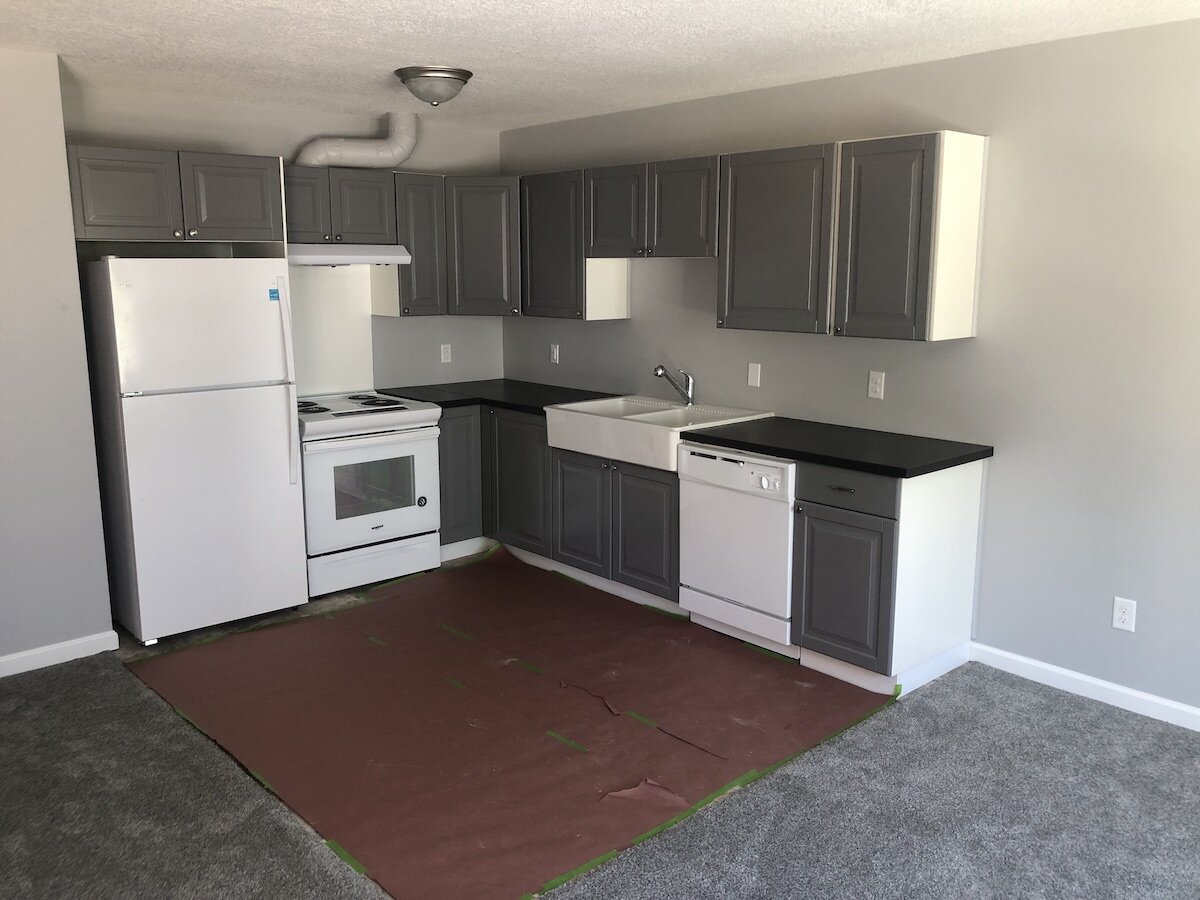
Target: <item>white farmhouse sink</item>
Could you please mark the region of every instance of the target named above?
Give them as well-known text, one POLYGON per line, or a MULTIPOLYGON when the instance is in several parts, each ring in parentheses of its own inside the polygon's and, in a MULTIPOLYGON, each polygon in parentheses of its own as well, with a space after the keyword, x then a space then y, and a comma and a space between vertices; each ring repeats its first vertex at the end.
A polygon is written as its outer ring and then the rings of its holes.
POLYGON ((772 416, 771 412, 706 405, 692 405, 640 396, 619 397, 555 405, 546 407, 549 446, 670 471, 677 470, 677 449, 681 431, 727 424, 772 416))

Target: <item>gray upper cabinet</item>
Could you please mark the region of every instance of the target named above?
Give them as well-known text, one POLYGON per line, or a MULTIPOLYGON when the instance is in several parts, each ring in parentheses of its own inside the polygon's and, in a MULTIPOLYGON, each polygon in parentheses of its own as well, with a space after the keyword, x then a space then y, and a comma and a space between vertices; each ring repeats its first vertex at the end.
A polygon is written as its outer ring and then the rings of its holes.
POLYGON ((185 229, 189 239, 228 241, 284 241, 284 229, 280 163, 278 158, 209 153, 179 152, 179 163, 185 229))
POLYGON ((737 154, 724 157, 721 177, 718 327, 818 333, 828 332, 836 145, 825 145, 737 154))
POLYGON ((612 548, 611 471, 609 462, 600 458, 554 448, 552 455, 554 529, 553 559, 601 577, 610 577, 612 548))
POLYGON ((331 242, 333 237, 329 185, 329 169, 322 167, 284 166, 284 190, 286 213, 287 239, 290 243, 309 244, 331 242))
POLYGON ((439 420, 439 452, 441 521, 440 540, 443 545, 478 537, 483 534, 482 489, 482 445, 479 406, 471 406, 444 409, 439 420))
POLYGON ((484 425, 485 461, 485 534, 497 540, 546 557, 552 556, 553 542, 551 467, 545 417, 488 406, 484 425))
POLYGON ((674 601, 678 600, 679 578, 679 486, 677 474, 620 462, 612 464, 613 546, 612 579, 674 601))
POLYGON ((571 318, 584 318, 584 212, 582 171, 564 172, 521 177, 521 208, 522 250, 521 273, 523 310, 526 315, 571 318))
POLYGON ((411 264, 398 267, 401 315, 442 315, 448 312, 446 252, 446 194, 445 179, 439 175, 401 174, 395 176, 398 228, 398 242, 408 250, 412 258, 411 264))
POLYGON ((711 257, 717 255, 718 189, 718 156, 649 163, 647 169, 647 255, 662 257, 711 257))
POLYGON ((589 258, 608 257, 703 257, 716 255, 718 157, 697 158, 585 170, 585 222, 586 254, 589 258))
POLYGON ((332 225, 334 241, 356 244, 397 244, 396 195, 393 172, 385 170, 329 168, 332 225))
POLYGON ((184 240, 182 205, 178 154, 173 151, 164 151, 90 147, 70 145, 68 154, 76 237, 83 240, 184 240))
POLYGON ((647 174, 645 165, 629 165, 584 170, 586 256, 595 258, 645 256, 648 248, 646 221, 647 174))
POLYGON ((450 176, 445 179, 446 230, 448 249, 447 257, 448 311, 453 314, 470 315, 507 315, 520 313, 519 180, 513 177, 450 176))
POLYGON ((793 616, 793 644, 881 673, 889 673, 891 663, 897 523, 891 519, 802 501, 798 502, 794 552, 794 589, 799 612, 793 616))

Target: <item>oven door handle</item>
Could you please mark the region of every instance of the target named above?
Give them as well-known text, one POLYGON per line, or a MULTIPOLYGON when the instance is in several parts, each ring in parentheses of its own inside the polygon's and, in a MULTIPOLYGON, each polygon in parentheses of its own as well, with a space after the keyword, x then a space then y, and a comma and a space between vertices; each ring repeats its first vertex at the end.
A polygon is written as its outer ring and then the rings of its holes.
POLYGON ((305 442, 303 446, 304 455, 308 455, 388 445, 399 445, 430 441, 436 445, 441 429, 435 426, 400 432, 393 432, 325 439, 305 442))

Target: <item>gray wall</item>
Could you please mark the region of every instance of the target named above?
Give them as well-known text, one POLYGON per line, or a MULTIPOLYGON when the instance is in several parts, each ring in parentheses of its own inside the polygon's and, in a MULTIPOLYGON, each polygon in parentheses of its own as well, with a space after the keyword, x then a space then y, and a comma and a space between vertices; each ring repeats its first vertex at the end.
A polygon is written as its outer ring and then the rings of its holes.
POLYGON ((372 321, 373 357, 376 388, 384 388, 411 385, 444 383, 504 377, 503 342, 503 320, 498 317, 441 316, 435 317, 397 318, 373 316, 372 321), (447 343, 452 346, 451 363, 440 363, 440 346, 447 343))
POLYGON ((1200 23, 1192 22, 1024 48, 503 133, 502 165, 513 173, 949 128, 991 135, 977 339, 937 345, 716 330, 714 262, 651 260, 635 262, 633 321, 593 324, 539 320, 504 321, 505 372, 508 377, 672 396, 648 371, 658 361, 695 372, 700 400, 768 408, 791 416, 995 444, 988 478, 976 634, 983 643, 1200 706, 1200 566, 1195 519, 1200 503, 1200 416, 1189 388, 1200 383, 1200 252, 1200 118, 1196 114, 1196 85, 1200 83, 1200 23), (1139 601, 1136 634, 1110 627, 1113 594, 1139 601), (887 371, 886 401, 865 398, 870 369, 887 371), (763 388, 746 387, 746 363, 763 363, 763 388), (548 364, 547 344, 561 343, 562 365, 548 364))
POLYGON ((7 433, 0 445, 0 656, 111 630, 93 434, 60 105, 57 60, 53 54, 0 50, 0 107, 5 113, 5 133, 0 145, 0 191, 4 212, 0 219, 0 289, 3 323, 0 327, 0 404, 7 433))

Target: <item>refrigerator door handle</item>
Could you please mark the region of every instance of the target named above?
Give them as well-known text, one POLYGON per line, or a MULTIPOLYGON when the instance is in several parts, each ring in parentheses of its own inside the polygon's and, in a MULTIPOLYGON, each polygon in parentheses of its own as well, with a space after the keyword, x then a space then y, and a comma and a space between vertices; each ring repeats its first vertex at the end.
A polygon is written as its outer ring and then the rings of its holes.
POLYGON ((299 476, 300 454, 298 435, 298 418, 296 413, 297 405, 296 388, 294 384, 288 384, 287 389, 288 407, 285 414, 289 424, 288 430, 289 484, 297 484, 299 476))
POLYGON ((276 280, 280 301, 279 306, 281 318, 286 370, 286 381, 294 385, 296 379, 294 365, 292 325, 292 319, 290 301, 286 276, 280 275, 276 280))

